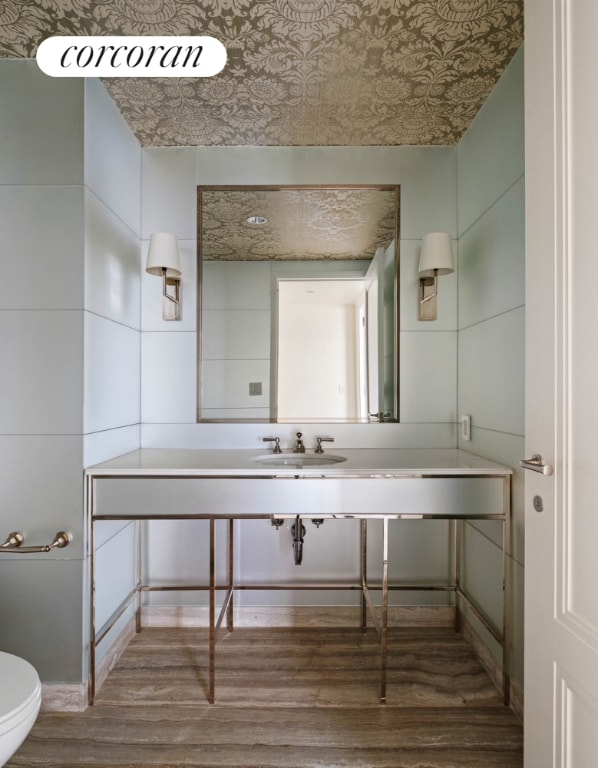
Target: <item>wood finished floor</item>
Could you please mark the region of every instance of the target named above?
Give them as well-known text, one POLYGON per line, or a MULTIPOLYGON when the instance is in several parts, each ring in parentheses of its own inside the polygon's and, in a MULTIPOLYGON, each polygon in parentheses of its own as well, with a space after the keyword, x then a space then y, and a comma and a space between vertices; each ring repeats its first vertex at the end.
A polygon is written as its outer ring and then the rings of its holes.
POLYGON ((8 768, 43 766, 54 768, 180 768, 184 767, 291 768, 522 768, 523 729, 512 711, 502 705, 501 698, 461 636, 445 629, 391 629, 387 705, 379 704, 379 650, 373 629, 364 634, 358 629, 269 629, 238 629, 221 637, 217 647, 216 704, 207 704, 207 632, 195 629, 145 629, 134 638, 99 692, 95 704, 84 713, 41 713, 28 739, 8 764, 8 768))

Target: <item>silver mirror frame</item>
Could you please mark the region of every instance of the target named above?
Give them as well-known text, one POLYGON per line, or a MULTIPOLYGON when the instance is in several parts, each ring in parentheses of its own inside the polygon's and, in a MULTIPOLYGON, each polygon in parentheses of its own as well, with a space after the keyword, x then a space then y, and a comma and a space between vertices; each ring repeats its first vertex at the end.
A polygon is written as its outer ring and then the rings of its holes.
MULTIPOLYGON (((393 292, 394 296, 393 339, 393 414, 382 411, 377 414, 371 414, 368 423, 399 422, 400 384, 400 361, 399 354, 400 322, 399 288, 400 272, 400 185, 377 184, 299 185, 201 185, 197 187, 197 336, 197 348, 196 423, 278 423, 276 418, 262 419, 250 419, 202 418, 201 411, 202 369, 202 291, 203 277, 202 273, 203 263, 202 253, 203 241, 202 203, 204 191, 237 191, 241 190, 260 191, 309 190, 368 190, 391 191, 395 192, 395 210, 394 239, 395 247, 393 292)), ((366 423, 360 421, 352 420, 343 423, 366 423)), ((333 422, 322 420, 316 423, 329 424, 333 422)))

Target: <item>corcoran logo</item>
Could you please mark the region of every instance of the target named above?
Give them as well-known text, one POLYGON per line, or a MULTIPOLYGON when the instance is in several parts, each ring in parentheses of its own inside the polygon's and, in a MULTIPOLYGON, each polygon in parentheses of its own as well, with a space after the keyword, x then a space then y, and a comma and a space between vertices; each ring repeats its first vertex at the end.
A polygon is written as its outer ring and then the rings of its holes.
POLYGON ((225 46, 217 39, 207 36, 56 36, 44 40, 37 49, 36 58, 38 66, 45 74, 55 77, 208 77, 218 74, 225 66, 227 58, 225 46))

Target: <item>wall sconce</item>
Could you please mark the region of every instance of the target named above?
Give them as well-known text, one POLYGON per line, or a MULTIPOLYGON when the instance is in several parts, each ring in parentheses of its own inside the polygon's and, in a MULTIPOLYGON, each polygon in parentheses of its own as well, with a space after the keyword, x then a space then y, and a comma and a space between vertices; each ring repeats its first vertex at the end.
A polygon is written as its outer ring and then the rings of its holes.
POLYGON ((437 320, 437 277, 440 275, 451 274, 454 270, 451 238, 449 233, 443 232, 425 234, 422 240, 419 267, 419 299, 418 320, 437 320))
POLYGON ((162 277, 163 287, 162 316, 163 320, 180 320, 181 292, 180 280, 181 274, 178 241, 176 235, 167 233, 157 233, 151 234, 146 266, 146 273, 162 277), (174 289, 169 292, 169 288, 174 289))

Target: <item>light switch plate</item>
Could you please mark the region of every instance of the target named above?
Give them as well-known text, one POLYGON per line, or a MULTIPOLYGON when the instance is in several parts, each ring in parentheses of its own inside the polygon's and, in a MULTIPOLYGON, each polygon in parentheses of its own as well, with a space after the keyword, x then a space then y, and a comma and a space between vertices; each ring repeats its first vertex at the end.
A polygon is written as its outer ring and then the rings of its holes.
POLYGON ((467 441, 471 441, 471 416, 467 415, 462 415, 460 420, 461 422, 461 436, 463 440, 467 441))

